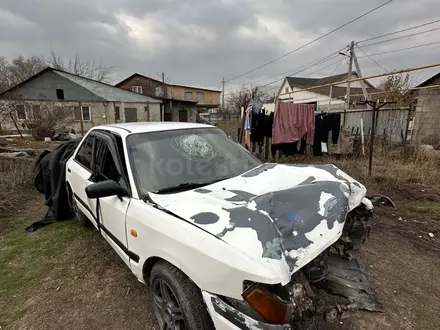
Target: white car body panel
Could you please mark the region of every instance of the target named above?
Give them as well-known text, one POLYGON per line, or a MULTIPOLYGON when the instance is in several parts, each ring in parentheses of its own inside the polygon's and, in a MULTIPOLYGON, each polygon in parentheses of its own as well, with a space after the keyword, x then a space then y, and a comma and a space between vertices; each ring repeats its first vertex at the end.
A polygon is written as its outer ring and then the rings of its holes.
POLYGON ((332 165, 325 165, 321 167, 264 164, 242 175, 201 188, 174 194, 150 194, 151 199, 164 208, 182 217, 214 235, 240 250, 250 257, 274 268, 280 276, 282 286, 289 282, 292 274, 308 263, 340 238, 345 222, 345 214, 361 203, 366 193, 365 187, 332 165), (289 212, 293 210, 301 215, 296 232, 280 234, 281 229, 279 224, 287 215, 280 211, 280 220, 275 216, 277 207, 285 207, 283 202, 279 203, 274 194, 278 193, 290 194, 292 200, 289 212), (310 193, 310 200, 295 204, 294 198, 299 198, 305 189, 310 193), (255 201, 263 197, 273 205, 260 207, 255 201), (307 241, 304 245, 289 249, 284 246, 303 240, 307 241), (282 252, 279 258, 274 256, 275 250, 282 252), (335 221, 335 215, 344 217, 335 221), (272 236, 267 233, 272 230, 276 231, 272 236), (301 184, 311 178, 310 183, 301 184), (271 236, 263 239, 259 236, 271 236), (308 226, 309 221, 312 225, 308 226))
MULTIPOLYGON (((308 263, 337 240, 341 235, 345 219, 331 221, 326 218, 336 195, 323 191, 318 198, 317 206, 313 213, 322 216, 322 221, 314 224, 312 228, 305 229, 299 234, 311 243, 306 246, 288 249, 281 243, 282 256, 278 259, 270 255, 271 246, 259 237, 263 228, 240 226, 231 221, 233 212, 237 211, 256 212, 270 220, 276 226, 277 219, 253 201, 257 197, 271 196, 272 192, 291 191, 313 177, 307 184, 319 184, 326 182, 346 198, 346 213, 362 203, 369 207, 371 202, 365 198, 365 187, 335 167, 320 169, 314 167, 265 164, 242 175, 198 189, 171 194, 150 194, 151 202, 140 200, 131 168, 126 145, 126 138, 129 134, 174 129, 213 126, 187 123, 130 123, 132 124, 98 126, 89 131, 104 129, 118 134, 122 138, 128 179, 131 189, 131 198, 108 197, 100 199, 102 228, 101 233, 140 281, 145 283, 143 267, 150 258, 161 258, 176 266, 192 280, 202 291, 205 302, 217 329, 240 329, 215 312, 211 301, 216 294, 242 300, 243 282, 248 281, 269 284, 288 284, 292 274, 308 263), (205 220, 208 213, 218 217, 218 221, 206 223, 194 220, 198 216, 205 220), (136 231, 136 237, 131 234, 132 229, 136 231), (287 259, 296 260, 293 264, 287 259)), ((67 164, 66 179, 76 197, 82 201, 76 204, 95 226, 99 227, 95 219, 96 201, 87 198, 85 191, 91 173, 75 160, 77 150, 67 164)), ((249 328, 254 328, 250 318, 249 328)), ((293 231, 290 236, 299 235, 293 231)))
POLYGON ((138 233, 137 237, 128 236, 128 243, 129 249, 140 256, 137 266, 132 265, 132 270, 138 278, 142 278, 142 266, 149 257, 159 257, 169 262, 180 269, 202 289, 213 293, 225 295, 237 299, 241 299, 244 280, 273 284, 280 283, 281 279, 277 269, 261 261, 253 260, 230 245, 184 220, 179 219, 156 208, 140 200, 133 200, 130 206, 127 217, 127 231, 134 227, 138 233))

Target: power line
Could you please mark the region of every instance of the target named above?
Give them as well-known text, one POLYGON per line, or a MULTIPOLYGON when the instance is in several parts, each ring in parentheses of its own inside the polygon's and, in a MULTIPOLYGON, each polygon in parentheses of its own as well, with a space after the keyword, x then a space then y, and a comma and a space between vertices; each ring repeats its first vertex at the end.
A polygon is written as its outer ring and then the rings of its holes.
POLYGON ((419 25, 404 29, 393 32, 378 36, 358 41, 358 43, 363 43, 369 41, 375 40, 384 37, 394 35, 399 33, 404 32, 429 25, 440 22, 440 18, 439 20, 437 20, 429 22, 419 25))
POLYGON ((336 57, 338 56, 334 56, 348 47, 344 47, 340 49, 318 60, 316 60, 289 70, 279 74, 269 77, 255 81, 253 82, 255 83, 281 76, 285 77, 285 75, 289 75, 293 70, 296 70, 304 68, 304 70, 309 67, 316 65, 318 65, 336 57))
MULTIPOLYGON (((438 42, 434 42, 423 44, 410 47, 403 48, 389 51, 372 54, 368 55, 371 56, 377 56, 386 54, 393 53, 401 51, 413 49, 427 46, 436 44, 440 44, 440 41, 436 41, 438 42)), ((362 56, 358 58, 366 57, 367 56, 362 56)))
POLYGON ((382 7, 392 2, 394 0, 388 0, 388 1, 380 5, 361 15, 338 27, 311 41, 277 58, 257 67, 251 70, 239 75, 227 80, 227 82, 231 81, 244 76, 255 71, 275 62, 302 49, 314 43, 335 32, 356 21, 381 8, 382 7))
POLYGON ((335 75, 334 74, 337 70, 343 61, 344 59, 343 57, 339 62, 337 66, 335 68, 330 75, 331 76, 335 75))
POLYGON ((386 69, 375 60, 369 55, 361 48, 358 45, 357 48, 358 49, 367 57, 379 67, 385 71, 385 72, 389 72, 390 71, 386 69))
POLYGON ((334 64, 338 64, 337 65, 333 71, 329 76, 332 76, 337 69, 338 68, 345 58, 343 58, 341 59, 333 62, 328 65, 310 73, 303 77, 308 77, 319 72, 320 72, 325 69, 334 65, 334 64))
MULTIPOLYGON (((307 67, 303 69, 291 73, 286 77, 290 77, 294 75, 302 72, 305 71, 311 67, 315 65, 318 65, 324 63, 329 60, 334 59, 332 58, 338 57, 335 55, 331 57, 324 61, 319 61, 310 65, 307 67)), ((283 78, 278 79, 266 84, 261 86, 262 87, 268 86, 283 80, 285 79, 285 77, 281 77, 283 78)), ((333 62, 332 65, 336 63, 337 62, 333 62)), ((322 69, 318 70, 319 71, 322 69)))
MULTIPOLYGON (((270 83, 261 86, 259 87, 264 87, 270 85, 274 83, 282 80, 287 76, 296 74, 305 71, 311 67, 324 63, 336 57, 338 57, 338 54, 342 51, 347 48, 346 46, 342 48, 318 60, 313 61, 297 67, 276 75, 255 81, 251 82, 254 84, 258 84, 256 83, 263 81, 280 76, 282 76, 282 77, 270 83), (291 72, 293 71, 292 70, 298 70, 296 71, 291 72)), ((237 86, 232 89, 242 88, 240 87, 242 86, 237 86)))
POLYGON ((440 30, 440 27, 432 29, 424 31, 423 31, 416 33, 410 34, 403 36, 389 39, 376 42, 364 45, 363 46, 363 47, 367 47, 370 46, 384 43, 401 39, 405 38, 422 34, 438 30, 440 30))

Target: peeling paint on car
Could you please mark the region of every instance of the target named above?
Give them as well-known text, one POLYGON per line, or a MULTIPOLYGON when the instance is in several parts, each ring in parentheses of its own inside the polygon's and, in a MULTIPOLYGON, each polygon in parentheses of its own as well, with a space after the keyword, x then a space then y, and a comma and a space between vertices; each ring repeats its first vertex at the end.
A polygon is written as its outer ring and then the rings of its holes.
POLYGON ((369 201, 365 197, 367 188, 333 165, 317 165, 313 166, 274 164, 263 164, 242 175, 191 191, 164 195, 150 194, 153 201, 215 235, 231 245, 235 246, 254 259, 278 264, 278 268, 287 272, 283 277, 287 282, 290 275, 308 263, 337 240, 341 235, 347 213, 362 203, 370 207, 369 201), (234 233, 240 229, 240 236, 234 233))
POLYGON ((266 171, 275 167, 278 164, 266 163, 265 163, 243 174, 242 177, 249 178, 249 177, 253 177, 259 175, 265 171, 266 171))

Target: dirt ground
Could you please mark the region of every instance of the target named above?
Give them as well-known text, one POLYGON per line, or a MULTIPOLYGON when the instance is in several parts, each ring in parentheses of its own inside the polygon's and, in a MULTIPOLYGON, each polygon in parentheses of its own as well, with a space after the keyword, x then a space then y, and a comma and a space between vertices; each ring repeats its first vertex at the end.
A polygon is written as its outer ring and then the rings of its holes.
MULTIPOLYGON (((148 296, 148 288, 137 281, 109 245, 92 229, 82 228, 74 221, 54 224, 32 233, 24 232, 25 226, 40 218, 45 212, 42 196, 30 191, 20 212, 8 220, 13 228, 0 233, 0 329, 156 329, 156 323, 148 296)), ((437 282, 440 277, 440 209, 438 197, 426 191, 412 192, 410 196, 393 196, 398 209, 377 209, 370 238, 363 251, 363 260, 368 270, 371 282, 385 308, 385 313, 372 313, 356 311, 338 324, 329 325, 326 329, 437 329, 440 322, 440 287, 437 282), (419 196, 416 201, 412 198, 415 193, 419 196), (433 239, 429 233, 435 234, 433 239)))

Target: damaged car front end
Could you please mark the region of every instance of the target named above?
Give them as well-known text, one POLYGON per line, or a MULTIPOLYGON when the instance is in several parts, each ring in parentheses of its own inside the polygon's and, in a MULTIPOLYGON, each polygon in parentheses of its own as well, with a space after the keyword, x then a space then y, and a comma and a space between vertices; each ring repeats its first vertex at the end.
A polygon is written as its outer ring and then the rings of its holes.
POLYGON ((151 199, 163 208, 189 221, 270 268, 280 280, 276 283, 263 283, 243 279, 241 299, 228 297, 220 292, 209 292, 202 290, 203 297, 217 329, 290 329, 296 325, 306 323, 313 319, 332 321, 349 309, 382 310, 370 286, 358 253, 369 234, 373 205, 366 195, 366 188, 361 184, 333 165, 318 165, 314 166, 296 165, 263 164, 239 176, 193 190, 175 194, 150 194, 151 199), (187 207, 191 201, 197 207, 187 207))
POLYGON ((211 314, 216 314, 220 320, 226 320, 239 329, 297 329, 312 324, 319 326, 326 322, 333 322, 339 320, 343 314, 351 310, 361 309, 374 312, 379 312, 383 311, 372 290, 359 257, 359 249, 368 237, 370 230, 369 220, 372 215, 372 209, 367 201, 367 205, 361 204, 348 214, 341 237, 332 245, 319 254, 316 258, 293 274, 289 283, 285 285, 277 284, 271 285, 246 281, 243 284, 242 300, 204 293, 205 301, 211 310, 211 314))

